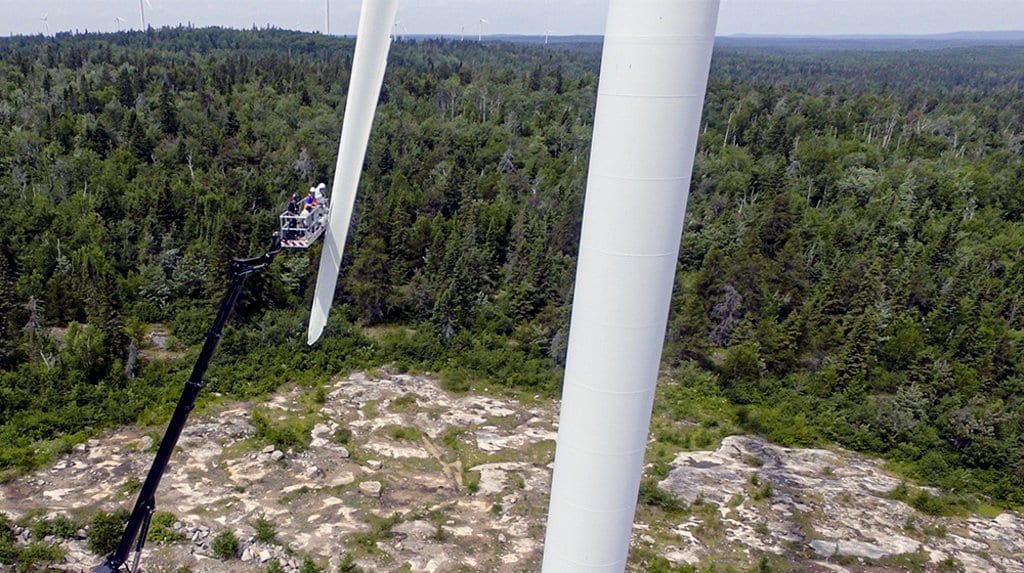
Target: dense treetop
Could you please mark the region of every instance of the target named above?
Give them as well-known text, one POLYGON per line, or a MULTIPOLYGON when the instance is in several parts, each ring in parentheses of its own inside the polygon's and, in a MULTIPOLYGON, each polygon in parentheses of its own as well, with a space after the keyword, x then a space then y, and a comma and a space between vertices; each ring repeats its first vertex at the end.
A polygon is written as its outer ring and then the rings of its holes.
MULTIPOLYGON (((923 481, 1012 503, 1024 503, 1024 194, 1023 49, 1006 47, 894 52, 737 48, 716 51, 682 247, 665 359, 668 366, 714 381, 703 389, 733 403, 732 422, 786 444, 834 443, 885 455, 923 481)), ((352 40, 286 32, 168 29, 144 33, 0 39, 0 444, 0 468, 28 467, 94 429, 162 410, 183 380, 187 362, 138 354, 147 323, 167 322, 182 348, 200 341, 223 287, 226 261, 264 248, 287 198, 332 174, 353 46, 352 40)), ((378 111, 337 299, 340 308, 323 345, 308 351, 300 342, 318 251, 280 256, 270 271, 251 280, 237 329, 229 331, 210 379, 215 389, 239 395, 260 394, 283 382, 384 362, 442 372, 451 388, 480 382, 554 394, 564 353, 600 54, 597 44, 562 48, 437 40, 395 43, 378 111)))

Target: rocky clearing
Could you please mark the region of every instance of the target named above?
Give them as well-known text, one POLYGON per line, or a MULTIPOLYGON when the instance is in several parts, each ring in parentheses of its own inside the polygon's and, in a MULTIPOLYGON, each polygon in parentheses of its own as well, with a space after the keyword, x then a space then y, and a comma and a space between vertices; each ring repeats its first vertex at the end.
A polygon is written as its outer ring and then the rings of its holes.
MULTIPOLYGON (((142 561, 147 572, 172 572, 184 565, 194 572, 262 572, 273 559, 287 571, 296 571, 307 556, 334 573, 347 554, 365 571, 454 572, 514 572, 539 570, 557 418, 557 402, 524 403, 505 397, 449 394, 428 376, 363 372, 332 381, 323 390, 291 388, 260 404, 232 403, 192 418, 158 493, 158 510, 172 512, 183 540, 164 545, 150 541, 142 561), (275 447, 253 424, 260 417, 274 428, 299 428, 309 442, 308 448, 275 447), (223 530, 232 530, 242 543, 237 560, 217 560, 209 545, 223 530), (261 516, 275 525, 276 542, 256 542, 254 525, 261 516)), ((634 532, 634 571, 643 571, 645 557, 660 555, 675 564, 714 564, 721 570, 745 570, 765 556, 776 571, 915 571, 1024 572, 1024 518, 1008 511, 993 517, 946 518, 926 516, 887 494, 902 484, 880 462, 846 452, 781 448, 752 437, 732 436, 711 452, 679 452, 659 486, 687 503, 681 510, 668 512, 642 505, 634 532)), ((130 509, 134 502, 133 481, 143 479, 152 458, 152 440, 163 428, 125 428, 84 444, 49 468, 0 486, 0 510, 18 519, 42 508, 48 515, 85 516, 97 510, 130 509)), ((101 559, 87 551, 83 531, 70 540, 50 539, 68 550, 60 571, 86 571, 101 559)), ((27 542, 30 531, 18 529, 21 542, 27 542)))

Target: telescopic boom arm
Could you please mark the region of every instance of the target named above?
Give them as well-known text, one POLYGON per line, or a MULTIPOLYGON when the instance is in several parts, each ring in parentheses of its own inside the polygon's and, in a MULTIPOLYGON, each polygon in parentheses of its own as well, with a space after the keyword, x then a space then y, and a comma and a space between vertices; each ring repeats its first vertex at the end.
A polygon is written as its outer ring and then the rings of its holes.
POLYGON ((239 299, 247 277, 270 264, 275 256, 281 251, 281 240, 279 234, 275 233, 269 250, 263 255, 247 259, 233 259, 229 265, 228 274, 230 285, 220 304, 219 310, 190 376, 186 383, 135 505, 117 549, 107 557, 104 563, 93 569, 93 573, 130 573, 138 571, 138 564, 155 508, 155 494, 190 413, 194 408, 198 395, 206 384, 203 378, 221 338, 223 330, 239 299), (135 554, 131 569, 127 568, 127 559, 134 543, 135 554))

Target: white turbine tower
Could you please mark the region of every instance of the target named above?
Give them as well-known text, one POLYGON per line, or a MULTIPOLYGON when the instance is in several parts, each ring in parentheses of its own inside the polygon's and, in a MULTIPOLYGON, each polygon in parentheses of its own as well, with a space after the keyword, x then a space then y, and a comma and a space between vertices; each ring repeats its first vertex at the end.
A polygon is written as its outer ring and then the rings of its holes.
POLYGON ((549 35, 551 34, 552 30, 548 29, 545 30, 544 40, 544 44, 547 45, 549 40, 549 35))
POLYGON ((125 19, 119 16, 114 18, 114 23, 117 28, 119 32, 123 30, 123 25, 125 21, 125 19))
POLYGON ((313 345, 323 333, 333 300, 341 262, 369 138, 385 71, 390 43, 389 34, 397 13, 397 0, 363 0, 336 167, 332 188, 330 212, 312 305, 307 343, 313 345))
POLYGON ((49 36, 50 30, 48 22, 48 14, 45 14, 39 18, 43 22, 45 30, 45 34, 49 36))
POLYGON ((147 6, 152 9, 152 5, 149 0, 139 0, 140 8, 140 16, 142 27, 142 31, 147 31, 147 25, 145 13, 145 7, 147 6))
POLYGON ((479 27, 478 32, 478 42, 482 42, 482 33, 483 27, 485 24, 489 24, 489 21, 483 18, 480 18, 478 23, 479 27))
POLYGON ((609 0, 574 294, 542 573, 623 573, 626 565, 680 242, 712 52, 720 0, 609 0))
POLYGON ((326 35, 330 36, 330 0, 325 0, 325 31, 326 35))

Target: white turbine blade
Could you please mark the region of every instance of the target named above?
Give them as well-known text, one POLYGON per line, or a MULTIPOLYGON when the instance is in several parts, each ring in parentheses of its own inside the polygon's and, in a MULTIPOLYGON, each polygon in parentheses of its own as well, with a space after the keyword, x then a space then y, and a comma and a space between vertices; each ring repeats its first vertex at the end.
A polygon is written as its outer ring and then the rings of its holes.
POLYGON ((363 0, 337 162, 332 188, 330 213, 311 312, 307 343, 312 346, 320 337, 325 327, 333 299, 365 154, 385 71, 390 43, 389 33, 397 13, 397 0, 363 0))

